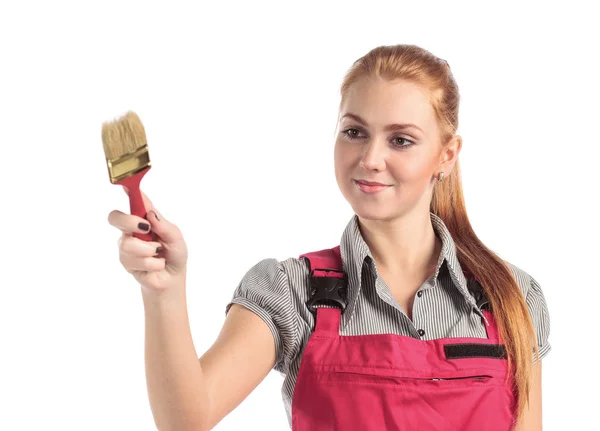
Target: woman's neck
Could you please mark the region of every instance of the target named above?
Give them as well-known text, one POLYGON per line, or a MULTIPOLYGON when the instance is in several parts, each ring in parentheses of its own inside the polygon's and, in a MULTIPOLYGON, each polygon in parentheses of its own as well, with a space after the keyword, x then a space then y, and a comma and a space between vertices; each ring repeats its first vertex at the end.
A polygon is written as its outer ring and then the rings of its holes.
POLYGON ((390 221, 367 220, 359 218, 359 227, 362 235, 370 250, 378 269, 389 274, 405 276, 419 276, 430 273, 436 267, 442 246, 441 241, 436 235, 428 212, 426 218, 421 215, 407 215, 403 218, 390 221))

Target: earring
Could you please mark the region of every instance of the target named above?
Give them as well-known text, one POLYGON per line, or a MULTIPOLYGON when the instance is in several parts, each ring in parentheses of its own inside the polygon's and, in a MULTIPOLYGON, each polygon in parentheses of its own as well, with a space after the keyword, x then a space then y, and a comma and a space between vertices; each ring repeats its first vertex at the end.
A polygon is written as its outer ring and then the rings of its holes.
POLYGON ((444 177, 444 172, 440 172, 438 178, 438 182, 442 182, 444 177))

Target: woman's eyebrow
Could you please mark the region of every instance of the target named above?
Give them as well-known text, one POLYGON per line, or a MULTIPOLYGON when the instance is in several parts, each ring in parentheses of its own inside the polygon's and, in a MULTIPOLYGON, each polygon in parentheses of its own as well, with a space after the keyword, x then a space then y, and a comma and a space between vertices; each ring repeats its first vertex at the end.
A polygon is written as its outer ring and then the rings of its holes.
MULTIPOLYGON (((409 128, 414 128, 418 130, 423 134, 425 132, 420 128, 414 124, 410 123, 404 123, 402 124, 390 124, 385 127, 384 130, 388 131, 403 130, 409 128)), ((360 123, 365 126, 368 126, 367 122, 357 115, 351 113, 347 113, 341 117, 341 119, 350 118, 360 123)))

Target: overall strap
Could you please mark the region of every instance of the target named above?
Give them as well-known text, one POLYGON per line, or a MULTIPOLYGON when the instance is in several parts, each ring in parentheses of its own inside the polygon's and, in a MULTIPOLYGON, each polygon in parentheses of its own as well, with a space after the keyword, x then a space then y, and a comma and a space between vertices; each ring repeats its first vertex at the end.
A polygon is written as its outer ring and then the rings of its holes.
MULTIPOLYGON (((477 282, 473 284, 469 284, 469 290, 474 296, 476 298, 477 306, 481 308, 487 304, 489 308, 489 302, 485 296, 485 293, 483 289, 482 284, 478 277, 471 272, 466 267, 463 272, 467 280, 473 278, 477 282)), ((501 345, 502 341, 499 336, 499 332, 497 327, 497 323, 492 312, 487 307, 481 310, 484 316, 484 324, 488 339, 495 340, 501 345)))
POLYGON ((495 318, 492 312, 484 308, 483 313, 488 322, 485 326, 487 334, 488 339, 492 340, 496 340, 500 344, 503 342, 500 338, 495 318))
POLYGON ((341 311, 339 308, 317 307, 316 312, 314 333, 322 336, 333 337, 339 336, 339 332, 341 319, 341 311))
POLYGON ((340 245, 336 247, 302 254, 298 258, 306 258, 309 262, 309 268, 311 271, 315 271, 321 274, 320 269, 329 269, 333 271, 343 272, 342 265, 342 261, 340 249, 340 245))
POLYGON ((343 271, 340 247, 336 247, 302 254, 299 258, 307 259, 310 272, 310 297, 306 302, 307 307, 316 315, 315 333, 328 336, 338 336, 341 318, 341 313, 347 306, 347 277, 343 271), (318 305, 334 306, 334 308, 324 307, 318 307, 318 305))

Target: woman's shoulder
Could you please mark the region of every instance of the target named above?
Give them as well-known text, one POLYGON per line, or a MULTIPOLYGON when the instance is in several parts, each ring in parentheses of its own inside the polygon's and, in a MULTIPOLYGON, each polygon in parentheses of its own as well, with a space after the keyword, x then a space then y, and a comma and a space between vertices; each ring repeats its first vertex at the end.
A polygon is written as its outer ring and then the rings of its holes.
POLYGON ((306 280, 309 274, 309 266, 305 260, 298 257, 289 257, 282 259, 271 257, 267 257, 261 259, 253 264, 246 272, 245 279, 284 278, 286 282, 293 282, 297 284, 306 280))
POLYGON ((521 268, 511 263, 505 261, 523 294, 533 325, 539 348, 540 359, 546 356, 551 348, 549 341, 550 325, 550 315, 545 295, 541 285, 536 278, 521 268))
POLYGON ((287 307, 290 312, 292 308, 297 309, 299 302, 302 303, 309 290, 309 266, 305 260, 298 257, 289 257, 282 259, 274 257, 266 257, 257 261, 250 266, 240 281, 234 295, 243 296, 266 303, 270 303, 271 307, 280 308, 287 307))
POLYGON ((305 280, 308 276, 310 272, 309 265, 306 259, 298 257, 289 257, 284 260, 280 261, 281 269, 287 273, 289 277, 305 280))
POLYGON ((226 313, 234 303, 242 305, 252 311, 264 320, 271 330, 276 344, 276 359, 275 369, 285 374, 300 351, 304 341, 310 332, 310 314, 304 303, 309 291, 308 282, 308 267, 304 259, 291 257, 282 260, 272 257, 260 259, 250 267, 240 281, 226 309, 226 313))
POLYGON ((527 272, 523 269, 512 263, 504 260, 504 262, 510 271, 521 291, 524 297, 526 298, 532 294, 543 294, 541 287, 535 278, 531 274, 527 272))

